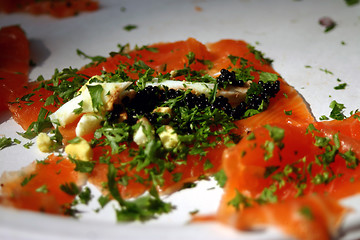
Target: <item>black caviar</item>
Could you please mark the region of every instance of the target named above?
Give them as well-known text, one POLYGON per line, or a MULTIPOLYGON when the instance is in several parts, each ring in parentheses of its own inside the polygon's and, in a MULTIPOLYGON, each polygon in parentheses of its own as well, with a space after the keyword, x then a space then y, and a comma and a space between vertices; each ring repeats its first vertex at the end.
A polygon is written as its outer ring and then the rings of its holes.
POLYGON ((239 86, 241 86, 240 87, 244 85, 244 83, 242 80, 238 79, 236 79, 236 75, 234 71, 231 71, 231 72, 226 69, 222 69, 218 78, 217 79, 218 87, 221 88, 225 87, 226 85, 239 86))
MULTIPOLYGON (((274 97, 280 91, 280 80, 266 82, 260 81, 257 83, 253 82, 250 84, 256 84, 257 91, 254 93, 248 94, 245 101, 240 103, 236 106, 231 105, 226 97, 222 96, 218 96, 212 101, 204 94, 196 95, 190 91, 161 88, 157 86, 148 86, 141 90, 137 91, 134 97, 130 98, 127 96, 122 100, 122 104, 114 105, 114 109, 110 114, 109 120, 113 122, 119 119, 121 112, 126 112, 126 122, 131 125, 135 124, 140 117, 145 117, 153 124, 161 122, 170 116, 166 114, 160 114, 154 111, 158 107, 164 104, 164 102, 177 98, 177 106, 186 107, 190 109, 196 108, 200 109, 204 109, 208 107, 212 110, 218 109, 224 112, 235 120, 243 119, 247 110, 258 110, 263 106, 263 111, 269 102, 270 98, 274 97)), ((216 82, 223 87, 225 83, 232 86, 242 86, 245 84, 240 80, 236 80, 235 73, 222 68, 221 73, 216 82)))
POLYGON ((256 94, 249 94, 247 97, 246 102, 248 106, 249 109, 259 109, 262 105, 266 104, 265 105, 269 104, 270 97, 271 98, 276 96, 276 95, 280 90, 280 82, 281 81, 277 80, 275 81, 267 82, 259 81, 258 86, 260 90, 260 92, 256 94))

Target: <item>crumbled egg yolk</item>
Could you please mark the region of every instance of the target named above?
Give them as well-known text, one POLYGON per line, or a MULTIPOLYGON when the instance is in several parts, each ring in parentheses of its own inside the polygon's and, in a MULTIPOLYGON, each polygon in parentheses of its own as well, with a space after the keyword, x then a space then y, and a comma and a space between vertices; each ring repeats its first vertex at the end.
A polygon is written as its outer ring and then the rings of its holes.
POLYGON ((168 117, 169 118, 163 118, 161 122, 164 124, 170 123, 169 122, 172 117, 173 117, 173 113, 170 107, 157 107, 154 111, 154 112, 166 115, 167 113, 168 117))
POLYGON ((157 107, 154 111, 154 112, 166 114, 172 115, 172 111, 170 107, 157 107))
POLYGON ((51 139, 47 134, 42 132, 38 136, 36 142, 38 149, 42 152, 50 152, 52 151, 51 147, 55 144, 54 143, 51 139))
POLYGON ((176 147, 179 141, 178 136, 172 127, 168 125, 166 125, 165 128, 165 130, 160 133, 159 132, 159 137, 164 147, 164 148, 169 149, 176 147))
POLYGON ((90 145, 85 139, 81 138, 78 139, 81 139, 77 142, 68 144, 65 148, 65 151, 68 155, 77 160, 87 161, 91 161, 93 157, 93 153, 92 149, 90 145))

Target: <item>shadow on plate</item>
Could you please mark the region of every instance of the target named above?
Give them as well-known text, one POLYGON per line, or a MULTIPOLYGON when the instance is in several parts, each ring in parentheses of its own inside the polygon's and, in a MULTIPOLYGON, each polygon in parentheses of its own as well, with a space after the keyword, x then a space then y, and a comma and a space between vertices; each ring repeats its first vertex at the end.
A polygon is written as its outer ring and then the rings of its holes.
POLYGON ((357 214, 354 215, 350 217, 352 218, 345 223, 340 229, 338 237, 340 239, 360 239, 360 216, 357 214))
POLYGON ((43 41, 39 39, 29 39, 30 45, 30 57, 31 61, 36 65, 34 66, 41 66, 50 55, 50 51, 49 50, 45 45, 43 41))
POLYGON ((6 110, 8 111, 4 111, 0 113, 0 124, 4 123, 5 122, 11 118, 12 116, 10 112, 11 111, 6 110))

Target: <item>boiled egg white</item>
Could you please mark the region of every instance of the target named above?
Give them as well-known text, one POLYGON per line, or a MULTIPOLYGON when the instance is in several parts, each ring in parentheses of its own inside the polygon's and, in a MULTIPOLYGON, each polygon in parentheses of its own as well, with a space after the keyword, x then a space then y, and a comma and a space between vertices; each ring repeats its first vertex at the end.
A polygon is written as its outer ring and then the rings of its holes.
POLYGON ((126 89, 128 87, 133 83, 131 82, 123 82, 119 83, 89 83, 85 86, 91 86, 100 85, 103 89, 101 94, 102 108, 99 112, 93 107, 91 95, 87 87, 83 87, 80 92, 80 94, 76 96, 72 99, 61 106, 57 111, 50 115, 50 120, 54 125, 58 125, 63 127, 73 122, 77 119, 84 113, 92 113, 92 115, 87 115, 81 119, 80 125, 77 131, 80 135, 79 136, 83 135, 87 124, 93 129, 99 124, 105 112, 112 110, 114 103, 123 97, 126 89))

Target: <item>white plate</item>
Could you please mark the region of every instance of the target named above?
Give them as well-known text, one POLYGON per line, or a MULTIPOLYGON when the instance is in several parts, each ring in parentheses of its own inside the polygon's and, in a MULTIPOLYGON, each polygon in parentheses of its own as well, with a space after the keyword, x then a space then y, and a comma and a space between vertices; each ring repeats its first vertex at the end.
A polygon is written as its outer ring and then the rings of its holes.
MULTIPOLYGON (((296 1, 292 0, 250 0, 224 1, 196 0, 178 1, 174 0, 136 1, 100 0, 101 10, 91 13, 83 13, 76 17, 63 19, 56 19, 46 16, 33 16, 25 14, 0 15, 0 27, 20 23, 30 41, 32 58, 37 64, 30 74, 30 79, 35 80, 40 74, 49 79, 55 68, 62 69, 69 66, 80 67, 89 62, 76 55, 77 48, 92 56, 97 55, 107 56, 109 52, 117 50, 117 44, 146 45, 151 43, 183 40, 192 37, 204 43, 217 41, 226 38, 245 40, 274 60, 273 66, 287 82, 294 86, 309 104, 314 115, 317 119, 322 115, 329 115, 330 111, 329 104, 333 99, 346 105, 345 114, 360 107, 358 99, 360 89, 360 5, 349 7, 341 0, 296 1), (324 28, 317 23, 322 16, 331 17, 338 25, 331 31, 324 34, 324 28), (339 84, 337 78, 348 84, 346 90, 333 90, 339 84), (129 24, 137 25, 136 29, 129 31, 122 29, 129 24)), ((221 194, 221 189, 214 188, 215 182, 200 182, 198 188, 182 191, 171 196, 167 200, 178 206, 177 210, 155 221, 143 224, 116 224, 112 206, 107 207, 104 212, 97 214, 90 212, 79 220, 70 219, 36 213, 0 208, 0 239, 105 239, 109 238, 128 239, 264 239, 285 237, 275 229, 257 232, 241 233, 215 223, 209 224, 188 224, 190 217, 189 212, 198 209, 202 213, 212 213, 216 211, 221 194)), ((19 145, 0 151, 0 173, 6 170, 15 170, 45 156, 34 147, 29 150, 19 145)), ((360 209, 357 205, 359 197, 353 197, 342 201, 346 205, 356 209, 346 220, 343 228, 345 232, 344 239, 353 239, 360 231, 360 209)), ((0 116, 0 134, 21 139, 15 132, 23 130, 11 119, 10 115, 0 116)))

